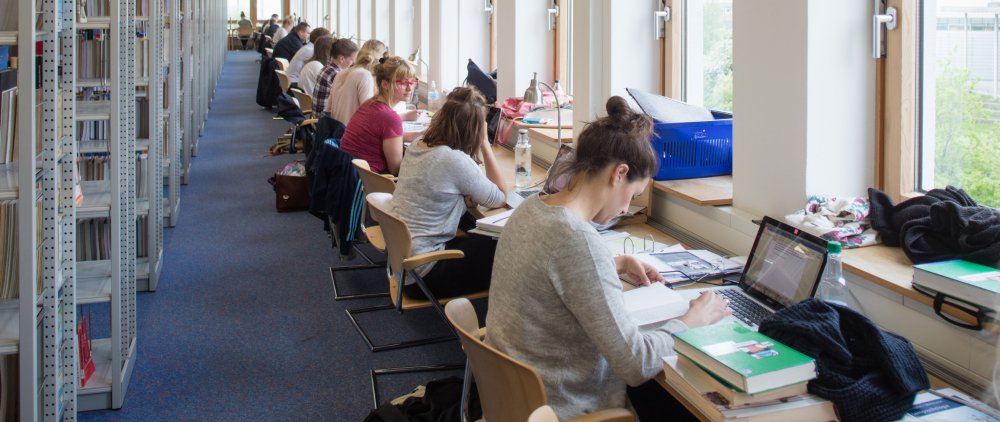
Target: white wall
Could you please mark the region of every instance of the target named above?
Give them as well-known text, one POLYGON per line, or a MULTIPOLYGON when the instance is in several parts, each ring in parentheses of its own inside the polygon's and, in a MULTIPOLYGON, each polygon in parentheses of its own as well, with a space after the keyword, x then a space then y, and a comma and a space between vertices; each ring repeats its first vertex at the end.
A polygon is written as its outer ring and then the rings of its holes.
POLYGON ((336 27, 335 32, 341 37, 346 37, 356 35, 356 29, 353 25, 352 12, 356 9, 353 7, 357 0, 336 0, 336 19, 335 17, 336 27))
POLYGON ((458 12, 460 0, 437 0, 431 2, 429 11, 430 37, 429 49, 426 55, 429 68, 429 80, 436 82, 438 89, 449 89, 459 84, 461 80, 458 75, 455 63, 456 59, 456 54, 459 48, 460 29, 458 12))
POLYGON ((874 120, 874 61, 866 55, 870 45, 870 3, 865 0, 835 2, 788 0, 734 1, 734 206, 756 215, 781 216, 801 208, 810 194, 862 196, 873 180, 874 120))
POLYGON ((485 10, 483 1, 463 0, 459 2, 458 12, 459 32, 457 38, 459 43, 455 59, 456 72, 460 78, 455 85, 460 85, 467 75, 466 65, 470 58, 489 73, 489 58, 490 52, 489 15, 485 10))
POLYGON ((371 23, 373 30, 373 37, 386 43, 389 43, 390 51, 398 55, 406 56, 396 51, 396 46, 390 43, 390 26, 393 21, 392 14, 393 16, 392 0, 373 0, 373 9, 371 17, 371 23))
POLYGON ((419 29, 415 23, 414 4, 415 0, 391 0, 391 14, 392 18, 388 27, 389 33, 387 40, 394 53, 403 57, 408 57, 415 49, 419 40, 414 33, 419 33, 419 29))
POLYGON ((357 36, 364 41, 374 38, 374 35, 372 23, 372 15, 373 9, 372 0, 359 0, 355 3, 357 12, 356 19, 357 36))
MULTIPOLYGON (((498 98, 522 96, 532 77, 533 72, 538 72, 540 79, 550 82, 554 79, 554 70, 552 64, 552 58, 554 53, 553 34, 547 30, 547 19, 546 10, 549 2, 540 0, 509 0, 496 2, 496 19, 499 25, 497 38, 498 82, 498 98)), ((600 1, 610 8, 610 1, 600 1)), ((591 2, 587 0, 582 3, 591 2)))

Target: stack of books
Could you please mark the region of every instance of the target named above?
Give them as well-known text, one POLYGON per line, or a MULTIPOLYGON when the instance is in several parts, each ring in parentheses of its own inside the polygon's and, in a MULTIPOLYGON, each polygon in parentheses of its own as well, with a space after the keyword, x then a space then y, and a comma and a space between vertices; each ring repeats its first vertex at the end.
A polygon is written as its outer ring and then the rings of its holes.
POLYGON ((815 364, 812 359, 779 342, 736 323, 724 323, 688 330, 675 336, 677 356, 664 358, 665 381, 701 414, 713 421, 819 421, 838 420, 832 402, 807 393, 807 382, 816 377, 815 364))
POLYGON ((499 235, 502 231, 504 226, 514 211, 513 209, 497 213, 477 220, 476 225, 476 230, 481 234, 488 235, 494 237, 499 237, 499 235))
POLYGON ((995 268, 961 260, 951 260, 947 261, 914 265, 913 285, 919 290, 923 291, 933 296, 939 292, 967 303, 973 307, 989 310, 996 304, 1000 302, 1000 270, 995 268))

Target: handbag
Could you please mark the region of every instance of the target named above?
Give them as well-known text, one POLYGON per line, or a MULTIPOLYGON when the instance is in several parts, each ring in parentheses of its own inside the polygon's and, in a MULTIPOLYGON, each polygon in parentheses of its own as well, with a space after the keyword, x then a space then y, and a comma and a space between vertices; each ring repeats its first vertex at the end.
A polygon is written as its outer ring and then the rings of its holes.
POLYGON ((309 209, 310 199, 307 177, 303 176, 285 175, 277 173, 267 180, 273 187, 276 197, 275 205, 278 212, 302 211, 309 209))

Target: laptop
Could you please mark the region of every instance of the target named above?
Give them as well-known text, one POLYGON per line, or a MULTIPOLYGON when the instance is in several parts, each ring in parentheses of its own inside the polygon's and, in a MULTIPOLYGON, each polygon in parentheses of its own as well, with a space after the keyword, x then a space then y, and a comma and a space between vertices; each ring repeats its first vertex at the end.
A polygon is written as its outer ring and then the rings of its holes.
POLYGON ((751 251, 737 285, 701 289, 679 290, 682 296, 688 299, 694 299, 704 291, 713 291, 730 300, 733 315, 723 321, 732 319, 756 331, 761 320, 781 309, 812 297, 819 283, 827 258, 827 241, 789 225, 765 216, 761 223, 751 251))
POLYGON ((565 174, 565 172, 559 170, 564 166, 570 164, 575 151, 571 144, 562 143, 553 162, 547 171, 546 179, 544 185, 540 186, 534 186, 530 188, 521 190, 514 189, 507 193, 507 205, 512 208, 517 208, 524 200, 533 195, 540 193, 547 188, 549 191, 554 184, 558 184, 559 180, 552 180, 559 178, 561 174, 565 174))

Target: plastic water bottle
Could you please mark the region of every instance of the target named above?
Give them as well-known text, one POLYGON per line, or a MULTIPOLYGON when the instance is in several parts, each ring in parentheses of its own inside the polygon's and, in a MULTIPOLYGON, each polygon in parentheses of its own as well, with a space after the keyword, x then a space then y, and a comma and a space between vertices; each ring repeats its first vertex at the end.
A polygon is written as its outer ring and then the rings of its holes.
POLYGON ((849 293, 845 278, 843 277, 841 256, 842 246, 839 242, 828 242, 828 259, 819 285, 816 293, 816 297, 827 302, 848 307, 850 293, 849 293))
POLYGON ((427 96, 428 106, 428 110, 432 111, 436 111, 439 107, 439 93, 437 89, 435 81, 431 81, 428 90, 427 96))
POLYGON ((565 97, 564 92, 561 86, 560 80, 555 80, 553 88, 556 99, 557 99, 561 105, 565 102, 565 97))
POLYGON ((518 132, 518 138, 514 149, 515 161, 515 187, 518 189, 525 189, 532 185, 531 173, 532 167, 532 159, 531 148, 526 129, 520 129, 518 132))

